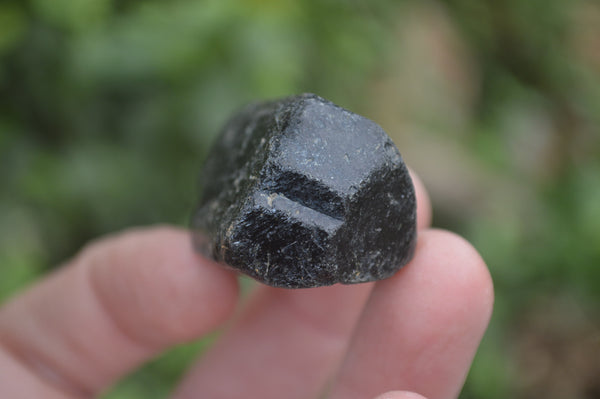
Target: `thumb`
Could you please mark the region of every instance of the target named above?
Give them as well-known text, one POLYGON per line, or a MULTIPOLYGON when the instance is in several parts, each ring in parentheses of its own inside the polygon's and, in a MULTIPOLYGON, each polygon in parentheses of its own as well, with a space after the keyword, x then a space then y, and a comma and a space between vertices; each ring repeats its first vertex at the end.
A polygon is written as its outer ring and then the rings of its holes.
MULTIPOLYGON (((233 274, 196 255, 191 246, 188 232, 173 228, 162 227, 131 231, 91 244, 69 264, 0 308, 0 369, 15 370, 11 375, 0 373, 0 387, 17 390, 23 389, 23 381, 32 379, 27 372, 65 391, 84 396, 90 396, 106 388, 117 379, 169 346, 194 339, 216 328, 230 316, 235 306, 237 295, 236 279, 233 274)), ((41 387, 36 397, 52 397, 41 387)))

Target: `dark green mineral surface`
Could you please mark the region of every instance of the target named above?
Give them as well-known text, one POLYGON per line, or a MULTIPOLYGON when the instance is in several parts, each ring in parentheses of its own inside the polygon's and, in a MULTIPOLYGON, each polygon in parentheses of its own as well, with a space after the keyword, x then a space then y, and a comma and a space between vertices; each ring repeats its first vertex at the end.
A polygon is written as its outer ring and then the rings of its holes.
POLYGON ((351 284, 383 279, 391 276, 410 260, 414 252, 416 237, 416 209, 414 189, 408 172, 397 149, 383 130, 373 122, 312 94, 307 94, 274 101, 250 105, 235 115, 226 125, 207 159, 201 178, 202 188, 201 199, 192 220, 195 247, 202 253, 271 286, 290 288, 317 287, 338 283, 351 284))

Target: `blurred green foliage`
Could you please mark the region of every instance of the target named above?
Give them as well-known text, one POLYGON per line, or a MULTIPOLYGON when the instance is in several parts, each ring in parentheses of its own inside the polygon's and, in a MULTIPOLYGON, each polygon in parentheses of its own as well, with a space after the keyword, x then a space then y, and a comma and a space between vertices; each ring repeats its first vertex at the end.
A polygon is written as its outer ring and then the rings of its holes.
MULTIPOLYGON (((531 397, 533 391, 556 383, 549 371, 559 362, 574 374, 600 373, 598 363, 583 356, 572 371, 560 355, 539 366, 547 374, 527 377, 528 353, 551 352, 558 346, 573 354, 582 334, 600 337, 600 4, 583 0, 482 1, 450 0, 445 2, 329 0, 284 1, 234 0, 121 1, 101 0, 3 0, 0 9, 0 301, 8 297, 72 255, 89 239, 130 226, 163 223, 186 224, 195 200, 197 174, 214 135, 232 110, 251 100, 313 91, 350 109, 370 115, 401 115, 403 123, 384 127, 401 132, 394 136, 405 156, 413 152, 428 160, 425 141, 449 144, 423 179, 431 186, 438 225, 458 231, 473 242, 490 266, 498 294, 495 314, 464 391, 463 398, 531 397), (472 175, 453 165, 451 143, 478 173, 468 195, 437 188, 436 174, 450 165, 455 191, 472 175), (531 315, 548 313, 566 321, 574 309, 584 315, 564 330, 531 315), (529 345, 528 336, 557 337, 548 348, 529 345), (402 130, 424 131, 409 140, 402 130), (414 93, 404 80, 418 82, 414 93), (404 105, 392 108, 398 98, 404 105), (403 147, 405 138, 413 147, 403 147)), ((181 347, 159 358, 114 389, 106 398, 164 397, 196 353, 207 343, 181 347)), ((563 397, 600 398, 600 387, 595 379, 573 380, 563 376, 563 397)))

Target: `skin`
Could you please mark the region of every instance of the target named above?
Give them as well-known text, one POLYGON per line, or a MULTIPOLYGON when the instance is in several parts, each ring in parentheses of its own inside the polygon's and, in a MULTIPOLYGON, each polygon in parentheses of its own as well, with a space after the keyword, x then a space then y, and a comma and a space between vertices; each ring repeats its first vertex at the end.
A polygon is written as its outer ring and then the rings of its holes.
POLYGON ((176 399, 203 398, 368 398, 387 399, 448 398, 457 397, 492 311, 493 289, 488 270, 479 255, 465 240, 449 232, 430 229, 431 212, 428 197, 420 181, 414 177, 417 191, 419 238, 414 260, 390 279, 375 283, 290 291, 260 285, 238 306, 237 276, 193 252, 188 232, 168 226, 131 230, 93 242, 61 268, 0 307, 0 385, 6 398, 93 398, 152 357, 174 345, 196 339, 225 325, 225 331, 215 345, 190 369, 172 395, 176 399))

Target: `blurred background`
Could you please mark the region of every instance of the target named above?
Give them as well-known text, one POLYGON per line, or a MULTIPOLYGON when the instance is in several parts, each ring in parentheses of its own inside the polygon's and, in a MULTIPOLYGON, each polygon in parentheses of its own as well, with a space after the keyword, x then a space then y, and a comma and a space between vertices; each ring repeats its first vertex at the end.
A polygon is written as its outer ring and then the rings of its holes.
MULTIPOLYGON (((249 101, 311 91, 378 122, 393 138, 409 165, 422 176, 434 200, 435 225, 463 234, 478 248, 491 269, 497 296, 494 314, 461 398, 600 398, 600 2, 589 0, 451 0, 447 1, 337 0, 270 1, 264 0, 119 0, 1 0, 0 15, 0 302, 71 256, 88 240, 126 227, 159 223, 186 225, 196 198, 198 173, 211 142, 230 113, 249 101)), ((179 347, 157 359, 107 393, 105 399, 164 398, 187 365, 211 340, 179 347)))

